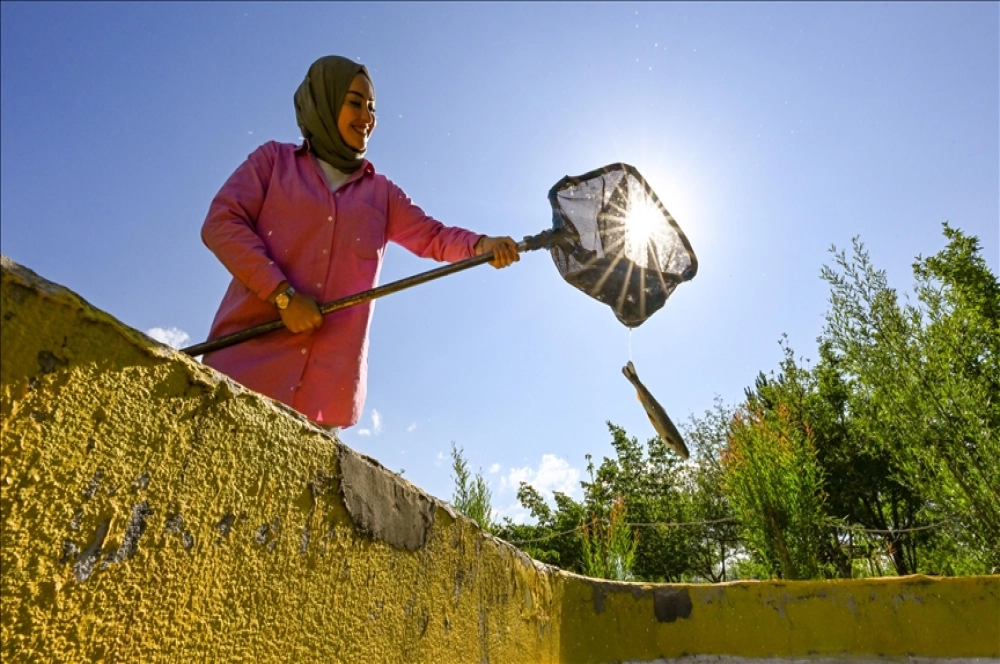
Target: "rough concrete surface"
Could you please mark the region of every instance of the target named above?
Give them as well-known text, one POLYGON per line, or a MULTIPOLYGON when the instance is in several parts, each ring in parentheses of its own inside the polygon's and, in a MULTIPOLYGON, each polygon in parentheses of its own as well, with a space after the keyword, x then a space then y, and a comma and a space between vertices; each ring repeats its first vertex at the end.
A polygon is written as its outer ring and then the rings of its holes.
POLYGON ((712 585, 613 583, 576 576, 537 563, 367 457, 355 453, 296 413, 247 389, 113 319, 68 290, 2 258, 0 386, 0 510, 2 514, 0 656, 5 663, 22 662, 488 662, 793 661, 892 661, 1000 658, 1000 576, 945 579, 921 577, 833 582, 739 583, 712 585))

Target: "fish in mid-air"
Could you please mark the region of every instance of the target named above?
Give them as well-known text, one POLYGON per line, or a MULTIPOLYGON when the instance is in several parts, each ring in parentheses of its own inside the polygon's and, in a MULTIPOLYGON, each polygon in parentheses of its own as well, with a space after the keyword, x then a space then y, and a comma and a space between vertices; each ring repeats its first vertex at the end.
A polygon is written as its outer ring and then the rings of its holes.
POLYGON ((652 425, 662 440, 676 453, 683 459, 689 459, 689 452, 679 432, 668 416, 666 412, 639 379, 632 362, 630 361, 622 368, 623 373, 636 389, 638 398, 644 409, 652 425))

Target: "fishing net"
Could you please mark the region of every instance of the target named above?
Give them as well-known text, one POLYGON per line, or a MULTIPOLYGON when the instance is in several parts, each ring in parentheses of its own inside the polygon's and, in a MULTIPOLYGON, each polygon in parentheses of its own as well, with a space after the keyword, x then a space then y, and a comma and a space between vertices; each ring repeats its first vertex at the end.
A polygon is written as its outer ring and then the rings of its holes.
POLYGON ((697 271, 697 260, 687 238, 640 173, 630 165, 617 163, 574 177, 563 177, 548 193, 553 212, 553 227, 559 239, 550 246, 552 257, 561 275, 566 281, 590 296, 610 306, 620 322, 629 327, 637 327, 662 307, 678 284, 693 278, 697 271))

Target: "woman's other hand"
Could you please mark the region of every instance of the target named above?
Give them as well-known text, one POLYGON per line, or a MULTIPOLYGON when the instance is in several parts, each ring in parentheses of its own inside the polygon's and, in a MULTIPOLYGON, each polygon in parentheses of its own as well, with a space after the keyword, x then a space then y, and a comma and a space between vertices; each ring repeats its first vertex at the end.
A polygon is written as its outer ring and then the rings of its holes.
POLYGON ((509 237, 497 237, 483 236, 477 242, 475 246, 475 251, 476 255, 481 255, 492 251, 494 254, 494 259, 489 264, 496 268, 504 268, 515 262, 520 260, 516 241, 509 237))
MULTIPOLYGON (((316 299, 305 293, 296 291, 285 309, 278 309, 281 318, 286 328, 295 334, 319 328, 323 323, 323 318, 316 299)), ((288 282, 283 282, 267 299, 273 304, 278 294, 285 292, 288 287, 288 282)))

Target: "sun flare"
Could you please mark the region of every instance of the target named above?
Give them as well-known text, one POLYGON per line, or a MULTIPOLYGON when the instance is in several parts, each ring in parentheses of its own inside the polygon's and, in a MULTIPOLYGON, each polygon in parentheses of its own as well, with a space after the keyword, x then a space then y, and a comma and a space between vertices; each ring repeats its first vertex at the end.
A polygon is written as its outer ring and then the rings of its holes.
POLYGON ((662 233, 661 227, 664 223, 663 213, 652 199, 644 191, 642 196, 631 206, 624 219, 625 236, 625 253, 629 259, 641 266, 646 267, 650 247, 653 236, 662 233))

